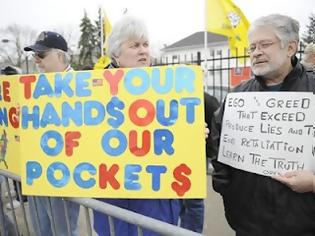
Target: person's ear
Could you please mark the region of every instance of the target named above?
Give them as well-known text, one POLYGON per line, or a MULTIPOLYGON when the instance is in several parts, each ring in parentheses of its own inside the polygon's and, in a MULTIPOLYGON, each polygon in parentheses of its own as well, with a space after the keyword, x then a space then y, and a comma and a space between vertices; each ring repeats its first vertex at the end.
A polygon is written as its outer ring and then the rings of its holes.
POLYGON ((298 42, 294 41, 290 41, 288 45, 288 57, 290 57, 290 58, 297 53, 298 49, 298 42))
POLYGON ((62 53, 61 53, 58 51, 56 51, 58 58, 60 61, 63 61, 63 57, 62 53))

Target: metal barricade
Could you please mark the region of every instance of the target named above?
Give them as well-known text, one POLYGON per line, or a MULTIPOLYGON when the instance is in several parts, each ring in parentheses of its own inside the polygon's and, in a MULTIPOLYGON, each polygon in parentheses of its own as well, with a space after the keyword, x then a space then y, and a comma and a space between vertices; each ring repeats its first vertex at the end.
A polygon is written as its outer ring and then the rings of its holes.
MULTIPOLYGON (((91 221, 90 210, 96 210, 109 216, 110 236, 115 236, 115 230, 113 220, 115 218, 137 226, 139 236, 143 236, 143 229, 149 230, 157 233, 161 235, 179 235, 188 236, 201 235, 201 234, 190 231, 177 226, 173 225, 124 209, 90 198, 63 198, 64 202, 65 215, 66 219, 65 223, 67 227, 68 235, 71 236, 71 223, 69 219, 69 213, 67 204, 71 202, 78 203, 81 207, 81 217, 85 217, 85 222, 86 222, 84 235, 93 236, 91 235, 96 235, 91 226, 91 221)), ((21 205, 21 209, 19 209, 19 215, 13 205, 13 197, 11 193, 10 181, 15 181, 20 182, 21 178, 6 171, 0 169, 0 189, 0 234, 5 236, 10 235, 35 235, 31 222, 29 213, 27 215, 28 207, 22 200, 21 188, 17 187, 17 193, 19 197, 21 205), (7 200, 3 201, 4 197, 3 196, 4 191, 1 187, 4 187, 8 194, 8 202, 11 206, 11 212, 6 210, 4 204, 7 200)), ((36 208, 37 201, 35 196, 34 200, 35 210, 35 219, 32 220, 40 227, 41 222, 36 208)), ((54 220, 52 221, 53 227, 51 227, 53 235, 58 236, 55 229, 54 220)), ((52 208, 49 211, 53 219, 54 219, 52 208)), ((51 203, 50 198, 48 198, 50 203, 51 203)))

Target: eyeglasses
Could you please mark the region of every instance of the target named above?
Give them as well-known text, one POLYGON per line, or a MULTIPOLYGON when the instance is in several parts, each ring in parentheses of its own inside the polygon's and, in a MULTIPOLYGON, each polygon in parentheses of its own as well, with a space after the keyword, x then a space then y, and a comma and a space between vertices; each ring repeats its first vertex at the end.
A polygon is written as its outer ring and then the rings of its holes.
POLYGON ((251 44, 248 50, 248 54, 253 54, 256 49, 261 50, 265 50, 267 49, 274 44, 278 42, 279 42, 279 40, 277 41, 273 41, 275 42, 269 41, 265 41, 259 42, 255 44, 251 44))
POLYGON ((37 57, 41 59, 43 59, 48 55, 47 52, 49 51, 36 51, 38 52, 34 52, 33 57, 37 57))

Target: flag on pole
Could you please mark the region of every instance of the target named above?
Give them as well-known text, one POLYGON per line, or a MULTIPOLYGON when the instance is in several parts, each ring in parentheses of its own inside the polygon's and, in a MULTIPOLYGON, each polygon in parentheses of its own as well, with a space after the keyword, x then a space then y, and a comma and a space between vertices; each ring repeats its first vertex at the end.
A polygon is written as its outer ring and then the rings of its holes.
POLYGON ((111 32, 112 32, 112 28, 111 24, 104 11, 102 13, 102 21, 101 23, 102 27, 101 31, 102 49, 101 49, 103 53, 105 50, 105 54, 104 56, 102 52, 102 55, 98 60, 96 64, 94 65, 94 69, 103 69, 108 66, 111 62, 111 60, 109 56, 107 54, 108 48, 107 39, 111 32), (104 39, 105 37, 105 41, 104 43, 104 39))
POLYGON ((112 27, 110 22, 109 19, 108 19, 106 14, 104 14, 103 21, 103 31, 106 39, 107 37, 112 31, 112 27))
POLYGON ((239 8, 230 0, 207 0, 206 27, 207 31, 222 35, 227 36, 229 41, 229 45, 231 52, 232 56, 243 56, 247 54, 245 48, 248 48, 248 43, 247 34, 249 26, 249 23, 245 16, 239 8))

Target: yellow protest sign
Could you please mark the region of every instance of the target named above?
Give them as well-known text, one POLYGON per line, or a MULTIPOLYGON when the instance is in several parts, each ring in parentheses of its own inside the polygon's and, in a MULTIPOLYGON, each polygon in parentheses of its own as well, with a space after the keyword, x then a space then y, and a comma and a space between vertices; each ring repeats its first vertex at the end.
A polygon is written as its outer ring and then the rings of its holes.
POLYGON ((21 76, 20 81, 20 92, 23 96, 20 121, 21 131, 22 183, 23 193, 32 195, 131 198, 201 198, 206 196, 206 183, 203 94, 202 73, 199 66, 170 66, 168 67, 155 67, 57 73, 21 76))
POLYGON ((18 102, 18 76, 13 75, 11 76, 0 76, 0 141, 0 169, 5 170, 17 175, 20 175, 20 169, 19 146, 20 141, 19 126, 19 118, 20 106, 18 102))

